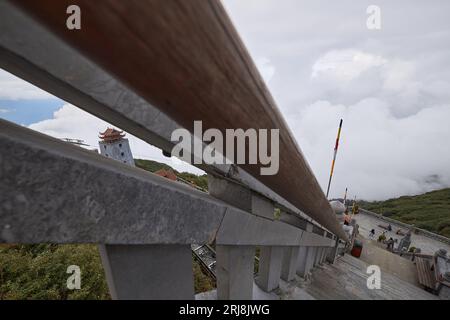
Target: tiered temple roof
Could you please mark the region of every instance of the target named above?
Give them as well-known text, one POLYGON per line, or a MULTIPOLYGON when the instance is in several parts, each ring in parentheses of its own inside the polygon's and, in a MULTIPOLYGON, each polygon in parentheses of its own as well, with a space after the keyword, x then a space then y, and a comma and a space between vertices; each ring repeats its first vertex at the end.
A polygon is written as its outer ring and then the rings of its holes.
POLYGON ((99 138, 106 142, 113 142, 117 141, 121 139, 126 135, 122 133, 124 132, 122 131, 120 131, 113 128, 107 128, 102 134, 101 132, 99 138))

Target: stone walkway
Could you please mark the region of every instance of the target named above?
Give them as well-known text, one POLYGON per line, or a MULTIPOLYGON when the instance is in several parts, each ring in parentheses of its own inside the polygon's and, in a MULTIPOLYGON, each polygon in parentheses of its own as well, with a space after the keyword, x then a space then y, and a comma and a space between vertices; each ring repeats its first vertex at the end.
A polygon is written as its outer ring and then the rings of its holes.
MULTIPOLYGON (((438 299, 437 296, 433 295, 418 287, 400 279, 382 270, 381 277, 381 289, 370 290, 367 286, 367 279, 369 275, 366 273, 368 264, 361 260, 347 254, 339 259, 334 265, 326 264, 313 271, 311 282, 303 286, 304 291, 315 299, 319 299, 359 300, 363 299, 374 300, 433 300, 438 299)), ((292 298, 296 298, 295 294, 292 298)))
MULTIPOLYGON (((421 235, 411 234, 411 241, 412 239, 411 246, 418 248, 420 248, 422 253, 427 254, 433 255, 436 251, 440 249, 446 249, 450 254, 450 245, 428 237, 421 235)), ((379 238, 378 237, 385 229, 378 227, 379 224, 386 225, 388 223, 384 221, 370 215, 362 213, 360 213, 354 217, 354 218, 359 226, 359 232, 363 237, 368 238, 369 233, 372 228, 375 229, 375 239, 379 238)), ((388 239, 391 237, 399 241, 403 237, 395 234, 395 233, 399 228, 406 231, 405 229, 392 223, 393 231, 385 233, 388 239)), ((394 245, 397 246, 398 242, 394 245)))
MULTIPOLYGON (((334 265, 328 264, 327 263, 314 269, 310 279, 306 281, 297 276, 295 280, 288 283, 280 279, 280 287, 271 293, 264 293, 258 286, 254 284, 253 294, 254 299, 263 300, 269 299, 274 300, 364 300, 434 300, 439 298, 429 293, 422 289, 382 270, 381 277, 381 289, 377 290, 370 290, 367 286, 367 279, 369 275, 366 272, 368 264, 364 261, 346 254, 345 256, 339 258, 334 265)), ((202 300, 207 300, 216 299, 217 295, 215 290, 203 293, 197 295, 195 299, 202 300)))

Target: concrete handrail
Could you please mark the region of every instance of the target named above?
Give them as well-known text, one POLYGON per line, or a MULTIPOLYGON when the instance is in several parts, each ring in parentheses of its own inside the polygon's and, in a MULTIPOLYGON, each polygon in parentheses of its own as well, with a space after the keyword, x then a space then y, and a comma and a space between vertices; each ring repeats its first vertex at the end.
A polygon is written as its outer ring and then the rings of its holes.
POLYGON ((176 128, 190 128, 191 120, 203 120, 206 128, 280 128, 280 173, 274 176, 259 176, 259 166, 198 165, 209 174, 210 194, 176 183, 16 125, 0 120, 0 202, 0 241, 19 243, 97 243, 99 247, 111 296, 118 299, 167 298, 192 299, 193 293, 191 244, 216 242, 218 270, 217 279, 218 298, 250 299, 252 295, 255 246, 262 246, 257 282, 266 292, 275 289, 279 279, 292 280, 296 272, 304 277, 315 265, 335 260, 339 239, 347 240, 329 204, 219 1, 204 2, 172 1, 163 3, 149 0, 138 2, 111 1, 94 3, 82 0, 73 1, 83 8, 83 15, 97 18, 84 20, 83 32, 68 35, 64 24, 62 32, 55 23, 66 9, 64 1, 53 2, 41 1, 38 10, 33 10, 34 1, 0 1, 0 67, 166 151, 174 147, 169 137, 176 128), (181 39, 188 48, 174 53, 176 62, 164 50, 176 48, 181 39), (127 33, 132 38, 146 29, 139 41, 124 40, 116 33, 127 33), (118 17, 123 10, 133 17, 126 26, 118 17), (103 46, 85 43, 97 40, 94 29, 101 35, 103 46), (113 57, 126 57, 126 53, 138 54, 115 62, 113 57), (188 80, 192 86, 180 86, 180 79, 188 80), (139 43, 144 44, 143 50, 132 50, 139 43), (240 106, 248 106, 248 115, 240 106), (92 25, 95 19, 100 25, 92 25))
POLYGON ((93 5, 92 1, 78 0, 78 5, 82 7, 85 15, 92 18, 84 20, 84 31, 74 34, 60 24, 60 12, 65 12, 66 3, 45 0, 38 3, 20 0, 12 2, 28 12, 67 43, 81 51, 85 56, 102 67, 182 126, 192 131, 194 120, 202 120, 204 129, 216 128, 225 133, 226 129, 242 128, 267 129, 276 128, 280 130, 280 165, 277 175, 266 176, 260 174, 261 164, 239 166, 326 228, 344 240, 346 237, 323 192, 241 40, 224 9, 219 1, 204 1, 200 2, 178 1, 161 2, 148 0, 136 2, 100 2, 93 5), (129 21, 125 25, 123 17, 125 11, 129 21), (184 50, 177 50, 181 45, 184 50))

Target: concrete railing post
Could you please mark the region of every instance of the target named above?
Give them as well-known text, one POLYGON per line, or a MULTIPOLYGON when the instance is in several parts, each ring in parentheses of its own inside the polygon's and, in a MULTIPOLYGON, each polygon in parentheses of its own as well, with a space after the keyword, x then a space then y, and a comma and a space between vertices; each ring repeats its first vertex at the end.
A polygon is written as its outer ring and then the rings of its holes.
MULTIPOLYGON (((323 265, 325 261, 326 253, 328 248, 326 247, 320 247, 319 254, 319 265, 323 265)), ((325 231, 324 230, 323 236, 325 237, 327 236, 327 232, 325 231)))
POLYGON ((100 254, 111 296, 114 299, 140 299, 150 300, 169 299, 194 299, 193 267, 191 249, 190 245, 99 245, 100 254))
POLYGON ((309 247, 300 247, 299 250, 297 266, 297 270, 296 271, 298 275, 304 278, 305 278, 310 269, 308 266, 308 253, 309 247))
POLYGON ((311 246, 309 248, 308 246, 307 261, 306 268, 308 273, 309 272, 315 267, 315 261, 317 253, 317 247, 311 246))
POLYGON ((281 274, 281 278, 286 281, 290 281, 294 279, 297 271, 299 260, 299 255, 301 248, 302 247, 298 247, 290 246, 284 248, 283 260, 282 265, 281 274))
POLYGON ((283 256, 283 247, 279 246, 265 246, 261 247, 259 261, 259 268, 258 277, 256 278, 256 282, 260 288, 267 292, 269 292, 275 289, 279 286, 279 282, 281 273, 281 268, 283 256))
POLYGON ((335 263, 338 252, 339 238, 335 237, 335 245, 332 249, 331 247, 327 255, 327 258, 326 258, 329 263, 333 264, 335 263))
MULTIPOLYGON (((298 264, 297 270, 297 274, 303 277, 305 279, 313 267, 314 265, 316 250, 316 248, 312 246, 307 246, 309 247, 302 247, 300 248, 298 264)), ((309 223, 307 223, 306 227, 306 231, 308 232, 312 232, 313 230, 313 225, 309 223)))
POLYGON ((314 267, 315 267, 319 265, 322 249, 321 247, 315 247, 315 251, 314 264, 313 262, 314 267))
POLYGON ((322 259, 322 264, 326 263, 327 259, 328 251, 329 253, 330 249, 329 247, 325 247, 323 250, 322 259))
MULTIPOLYGON (((216 246, 216 254, 217 258, 216 263, 217 291, 218 299, 243 299, 247 300, 252 299, 253 295, 255 246, 221 245, 219 242, 216 246)), ((264 208, 266 204, 254 199, 253 192, 242 186, 227 180, 208 175, 208 185, 209 193, 214 197, 248 212, 253 212, 254 208, 260 206, 264 208)), ((269 206, 272 210, 272 218, 273 216, 273 206, 269 206)))
POLYGON ((244 246, 216 245, 216 254, 217 258, 216 265, 217 289, 217 297, 221 300, 251 300, 253 296, 253 275, 255 248, 252 246, 244 246))

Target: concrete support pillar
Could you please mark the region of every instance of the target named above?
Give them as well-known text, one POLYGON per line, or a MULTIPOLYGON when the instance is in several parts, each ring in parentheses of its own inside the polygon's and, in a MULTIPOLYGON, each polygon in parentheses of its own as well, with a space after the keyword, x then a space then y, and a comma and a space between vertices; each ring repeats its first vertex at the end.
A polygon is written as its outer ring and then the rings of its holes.
MULTIPOLYGON (((319 252, 319 259, 318 263, 319 265, 323 265, 326 252, 327 247, 320 247, 319 252)), ((324 231, 323 233, 323 237, 325 237, 325 239, 327 235, 327 231, 324 231)))
POLYGON ((328 247, 323 247, 322 250, 320 258, 319 264, 322 265, 325 263, 326 254, 327 254, 328 247))
POLYGON ((144 299, 148 300, 171 299, 194 299, 193 263, 191 249, 190 245, 99 245, 99 249, 109 289, 112 299, 144 299))
MULTIPOLYGON (((298 263, 297 273, 301 276, 305 278, 310 272, 314 265, 316 253, 316 248, 311 246, 307 246, 309 247, 301 247, 301 251, 299 254, 299 265, 298 263)), ((309 223, 307 223, 306 228, 306 232, 312 232, 313 230, 313 225, 309 223)))
POLYGON ((317 266, 321 265, 321 260, 323 252, 323 247, 319 247, 317 251, 316 262, 316 266, 317 266))
MULTIPOLYGON (((254 257, 255 251, 253 246, 233 246, 221 245, 218 242, 216 247, 217 261, 216 270, 218 299, 252 299, 253 279, 254 257)), ((241 185, 229 181, 221 178, 208 175, 208 185, 210 195, 252 214, 263 217, 267 219, 274 220, 274 205, 272 201, 255 193, 241 185)), ((278 286, 281 270, 281 266, 283 255, 283 247, 263 247, 261 250, 259 269, 260 274, 259 279, 259 284, 264 290, 269 291, 278 286)))
POLYGON ((265 246, 261 247, 259 261, 259 266, 258 277, 256 278, 256 282, 260 288, 267 292, 269 292, 275 289, 279 286, 279 282, 281 273, 281 268, 283 256, 283 247, 277 246, 265 246))
POLYGON ((305 272, 308 273, 313 269, 316 255, 316 247, 308 247, 307 254, 305 269, 305 272))
POLYGON ((322 257, 323 247, 316 247, 316 255, 314 259, 314 267, 316 267, 320 265, 320 258, 322 257))
POLYGON ((297 266, 297 274, 302 277, 305 277, 307 273, 308 273, 310 268, 307 267, 308 255, 308 247, 300 247, 299 250, 297 266))
POLYGON ((217 245, 216 246, 216 258, 217 296, 219 300, 251 300, 253 297, 253 280, 254 264, 255 248, 251 246, 217 245))
POLYGON ((295 278, 295 274, 297 270, 298 264, 298 260, 300 249, 302 247, 298 247, 290 246, 284 248, 284 252, 281 273, 281 278, 286 281, 290 281, 294 279, 295 278))
POLYGON ((320 258, 321 254, 321 247, 315 247, 315 253, 313 265, 315 267, 319 265, 320 258))
POLYGON ((327 255, 327 258, 326 258, 329 263, 333 264, 335 263, 338 252, 339 238, 336 238, 336 242, 334 247, 330 249, 327 255))

